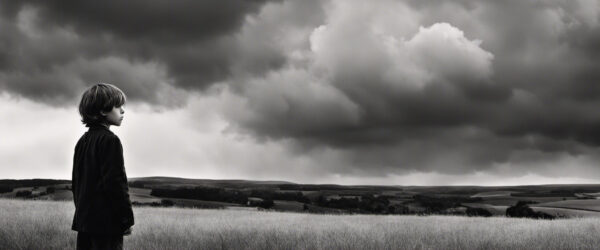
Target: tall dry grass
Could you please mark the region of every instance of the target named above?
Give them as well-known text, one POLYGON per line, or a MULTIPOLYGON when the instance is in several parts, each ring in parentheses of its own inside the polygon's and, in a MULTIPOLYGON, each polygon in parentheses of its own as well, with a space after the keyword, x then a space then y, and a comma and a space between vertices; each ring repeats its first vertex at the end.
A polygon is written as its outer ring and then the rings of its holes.
MULTIPOLYGON (((170 208, 134 207, 136 224, 132 235, 124 237, 124 248, 129 249, 597 249, 600 244, 600 218, 557 220, 551 221, 495 217, 491 218, 476 218, 449 216, 431 216, 427 217, 409 216, 343 215, 324 215, 254 211, 210 210, 170 208)), ((0 249, 73 249, 76 242, 76 232, 70 230, 74 207, 72 202, 42 201, 31 201, 0 199, 0 249)))

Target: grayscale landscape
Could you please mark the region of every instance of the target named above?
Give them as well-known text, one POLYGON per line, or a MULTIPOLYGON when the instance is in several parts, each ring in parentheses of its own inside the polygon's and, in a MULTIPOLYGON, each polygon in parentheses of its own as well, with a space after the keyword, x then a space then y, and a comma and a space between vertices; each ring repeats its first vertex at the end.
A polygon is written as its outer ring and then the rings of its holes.
MULTIPOLYGON (((124 202, 126 186, 130 201, 111 212, 123 215, 117 220, 97 220, 114 224, 109 232, 124 230, 123 249, 596 249, 600 243, 600 2, 596 0, 383 0, 361 1, 335 0, 126 0, 42 0, 0 0, 0 249, 75 249, 82 227, 73 229, 75 213, 74 181, 85 172, 98 197, 105 194, 98 183, 99 162, 114 161, 119 173, 101 180, 120 180, 118 197, 124 202), (92 129, 113 139, 84 148, 101 147, 89 154, 76 155, 78 142, 92 129), (102 83, 113 92, 90 91, 102 83), (131 208, 136 221, 130 234, 126 228, 132 223, 131 208), (79 161, 98 154, 100 161, 79 161)), ((96 216, 115 203, 89 199, 102 205, 90 206, 96 216)))
MULTIPOLYGON (((282 181, 217 180, 157 177, 130 179, 130 192, 136 218, 140 218, 135 226, 136 234, 128 239, 128 248, 135 249, 405 249, 592 249, 600 242, 598 236, 600 217, 600 185, 557 185, 492 187, 470 186, 358 186, 298 184, 282 181), (530 214, 510 214, 506 209, 523 201, 534 212, 530 214), (161 190, 171 190, 170 196, 154 196, 161 190), (196 193, 183 192, 196 189, 196 193), (179 198, 187 195, 196 197, 179 198)), ((74 237, 66 237, 74 210, 69 180, 0 180, 0 186, 4 192, 0 194, 1 222, 5 226, 1 235, 0 244, 8 249, 35 249, 42 245, 49 249, 64 249, 74 245, 74 237)))

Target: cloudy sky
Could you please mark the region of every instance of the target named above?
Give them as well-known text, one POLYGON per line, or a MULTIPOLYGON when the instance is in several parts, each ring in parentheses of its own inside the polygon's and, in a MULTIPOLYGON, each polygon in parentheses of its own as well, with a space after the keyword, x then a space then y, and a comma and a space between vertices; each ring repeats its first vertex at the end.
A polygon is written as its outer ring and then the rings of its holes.
POLYGON ((123 141, 127 177, 170 176, 192 178, 275 180, 310 183, 410 185, 506 185, 557 183, 600 183, 600 3, 596 0, 539 0, 365 1, 249 1, 245 0, 119 1, 41 1, 7 0, 0 3, 0 178, 71 178, 73 150, 77 140, 85 131, 76 109, 83 90, 95 83, 106 82, 117 85, 129 96, 122 127, 110 127, 123 141))

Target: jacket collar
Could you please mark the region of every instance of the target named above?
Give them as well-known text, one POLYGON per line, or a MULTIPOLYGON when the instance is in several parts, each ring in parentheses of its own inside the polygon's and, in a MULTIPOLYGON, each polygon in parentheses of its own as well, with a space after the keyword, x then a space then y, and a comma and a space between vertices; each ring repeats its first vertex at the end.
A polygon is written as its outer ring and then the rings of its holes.
POLYGON ((89 126, 89 130, 87 131, 96 130, 105 130, 110 131, 108 126, 100 124, 92 124, 90 125, 89 126))

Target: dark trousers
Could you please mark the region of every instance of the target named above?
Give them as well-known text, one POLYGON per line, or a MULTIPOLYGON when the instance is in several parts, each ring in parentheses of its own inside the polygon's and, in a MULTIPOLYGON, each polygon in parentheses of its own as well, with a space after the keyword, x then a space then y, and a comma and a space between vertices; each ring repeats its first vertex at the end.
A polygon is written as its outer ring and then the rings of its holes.
POLYGON ((82 232, 78 232, 77 237, 77 244, 76 249, 79 250, 123 250, 123 235, 114 235, 98 234, 94 234, 82 232))

